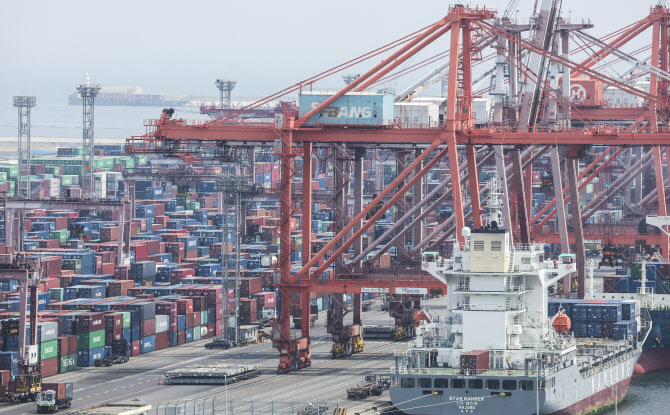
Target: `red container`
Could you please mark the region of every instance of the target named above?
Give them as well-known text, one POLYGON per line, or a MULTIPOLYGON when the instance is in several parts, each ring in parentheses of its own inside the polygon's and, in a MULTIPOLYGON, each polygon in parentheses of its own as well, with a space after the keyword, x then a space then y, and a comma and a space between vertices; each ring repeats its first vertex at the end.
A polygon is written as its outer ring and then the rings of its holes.
POLYGON ((150 336, 155 334, 156 324, 156 322, 154 318, 146 320, 143 320, 141 324, 141 329, 142 337, 145 337, 150 336))
POLYGON ((186 315, 193 312, 193 301, 190 299, 181 299, 176 301, 178 309, 178 314, 181 315, 186 315))
POLYGON ((193 328, 195 320, 194 313, 190 312, 192 313, 186 313, 185 316, 185 326, 188 330, 188 328, 193 328))
POLYGON ((222 335, 223 329, 223 324, 221 319, 217 319, 215 325, 215 329, 217 337, 218 336, 222 335))
POLYGON ((257 302, 257 310, 261 310, 264 307, 276 307, 276 292, 262 292, 253 294, 253 296, 257 302))
POLYGON ((118 227, 105 227, 100 229, 100 241, 102 242, 106 242, 117 241, 118 239, 118 227))
POLYGON ((8 387, 11 378, 11 374, 10 370, 0 370, 0 386, 4 387, 8 387))
POLYGON ((119 313, 111 313, 109 314, 105 314, 104 318, 105 320, 105 329, 114 331, 115 330, 123 328, 123 315, 119 313))
POLYGON ((134 356, 139 355, 140 353, 140 340, 136 340, 132 342, 131 355, 134 356))
POLYGON ((169 347, 169 332, 160 332, 162 333, 157 333, 155 336, 155 350, 162 349, 169 347))
POLYGON ((473 373, 478 373, 479 371, 488 370, 489 366, 489 350, 476 350, 464 353, 460 356, 460 362, 461 370, 464 371, 473 373))
POLYGON ((586 106, 590 107, 597 106, 601 106, 604 104, 603 91, 603 83, 602 81, 589 78, 573 78, 571 81, 571 100, 578 106, 586 106))
POLYGON ((58 356, 53 358, 40 361, 41 373, 42 377, 46 377, 51 376, 58 374, 58 356))
POLYGON ((194 296, 190 298, 193 300, 193 311, 195 312, 199 312, 205 310, 207 310, 208 306, 207 302, 207 298, 203 296, 194 296))
POLYGON ((172 332, 177 332, 178 330, 178 318, 176 314, 173 317, 171 314, 170 319, 170 326, 169 331, 172 332))
POLYGON ((177 335, 179 345, 184 344, 186 339, 186 334, 185 330, 181 330, 179 331, 178 332, 178 337, 177 335))
POLYGON ((49 289, 56 288, 60 288, 60 279, 58 278, 45 278, 40 280, 40 284, 44 284, 44 292, 48 292, 49 289))
POLYGON ((108 346, 112 346, 113 341, 122 339, 123 335, 123 330, 121 327, 120 329, 110 330, 105 329, 105 345, 108 346))
POLYGON ((207 337, 211 337, 215 336, 215 323, 211 323, 207 324, 207 326, 208 331, 206 332, 208 333, 207 337))
POLYGON ((107 291, 110 297, 125 296, 129 295, 128 294, 128 290, 134 288, 134 280, 120 280, 118 281, 114 281, 109 283, 107 291))
POLYGON ((104 328, 103 313, 84 313, 76 316, 75 321, 76 329, 78 333, 82 333, 93 332, 104 328))
POLYGON ((102 276, 103 275, 115 275, 115 264, 113 263, 104 263, 103 261, 101 271, 102 276))
POLYGON ((131 245, 131 250, 135 250, 135 261, 141 261, 145 259, 148 255, 148 247, 146 243, 142 242, 140 243, 135 243, 131 245))
POLYGON ((260 277, 246 277, 240 279, 240 297, 249 297, 253 294, 261 291, 262 287, 262 282, 260 277))
POLYGON ((122 265, 116 267, 115 278, 115 279, 120 280, 130 280, 130 265, 122 265))
POLYGON ((603 288, 603 292, 606 293, 616 293, 617 291, 617 283, 619 276, 617 275, 609 275, 611 276, 606 276, 604 277, 603 288))
POLYGON ((159 315, 168 315, 172 316, 172 315, 176 316, 178 313, 177 307, 177 303, 173 302, 156 302, 156 314, 159 315))
POLYGON ((64 356, 72 354, 77 353, 77 336, 75 335, 68 336, 58 337, 58 350, 59 356, 64 356))

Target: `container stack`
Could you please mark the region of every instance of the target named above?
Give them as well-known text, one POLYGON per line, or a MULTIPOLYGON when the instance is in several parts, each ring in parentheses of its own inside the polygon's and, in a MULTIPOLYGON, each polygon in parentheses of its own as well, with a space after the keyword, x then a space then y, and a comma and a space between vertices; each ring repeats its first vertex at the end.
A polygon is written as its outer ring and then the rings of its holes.
MULTIPOLYGON (((279 240, 275 231, 280 222, 279 202, 249 202, 242 226, 240 252, 235 252, 233 231, 224 239, 222 227, 225 222, 233 230, 234 218, 232 210, 219 215, 216 182, 201 182, 197 186, 175 185, 158 180, 135 180, 136 207, 130 226, 130 264, 117 266, 119 219, 114 212, 33 209, 25 211, 24 234, 26 255, 41 260, 38 301, 39 351, 46 374, 66 372, 94 364, 96 359, 113 353, 114 345, 124 340, 129 344, 131 354, 135 355, 223 334, 224 317, 229 327, 248 326, 275 315, 280 299, 273 284, 273 269, 260 266, 264 255, 279 255, 279 240), (239 290, 222 288, 222 264, 227 264, 233 277, 238 268, 241 275, 239 290), (51 324, 57 327, 55 337, 51 329, 41 329, 51 324), (232 317, 237 306, 239 310, 239 321, 232 317)), ((60 148, 56 157, 33 157, 34 196, 47 197, 55 192, 67 198, 80 196, 81 148, 60 148)), ((333 237, 335 216, 331 205, 314 203, 312 218, 304 218, 298 213, 291 217, 292 269, 295 273, 302 265, 302 243, 311 243, 314 251, 323 246, 333 237), (303 241, 301 229, 307 220, 312 227, 311 241, 303 241)), ((124 168, 147 169, 147 173, 158 170, 170 173, 173 166, 152 165, 150 170, 140 158, 139 165, 116 148, 100 148, 95 161, 96 192, 113 200, 122 196, 125 189, 119 173, 124 168)), ((18 281, 2 280, 0 284, 0 351, 18 352, 18 281)), ((371 150, 365 156, 364 185, 371 191, 379 183, 392 181, 398 173, 394 162, 380 150, 371 150), (385 160, 382 169, 373 168, 373 160, 385 160)), ((280 181, 279 163, 275 155, 259 154, 253 175, 266 187, 275 187, 280 181)), ((314 162, 313 187, 320 190, 333 190, 333 173, 314 162)), ((17 166, 0 166, 0 193, 4 185, 12 195, 18 172, 17 166)), ((388 212, 363 237, 367 243, 389 227, 394 212, 388 212)), ((312 312, 328 309, 330 295, 310 293, 312 312)), ((193 165, 194 174, 222 174, 222 167, 193 165)), ((447 169, 433 169, 431 181, 445 180, 447 169)), ((392 249, 374 266, 389 266, 394 254, 392 249)), ((429 232, 436 227, 442 213, 429 215, 429 232)), ((0 242, 4 237, 4 218, 0 216, 0 242)), ((10 252, 12 248, 0 243, 0 253, 10 252)), ((318 278, 331 278, 330 269, 318 278)), ((292 185, 297 191, 301 183, 297 180, 292 185)), ((365 293, 364 300, 378 295, 365 293)))
POLYGON ((640 320, 637 312, 639 308, 639 302, 631 300, 587 300, 565 299, 551 299, 548 303, 548 314, 550 318, 562 311, 571 319, 571 331, 577 338, 607 338, 617 340, 625 340, 637 334, 640 327, 640 320))

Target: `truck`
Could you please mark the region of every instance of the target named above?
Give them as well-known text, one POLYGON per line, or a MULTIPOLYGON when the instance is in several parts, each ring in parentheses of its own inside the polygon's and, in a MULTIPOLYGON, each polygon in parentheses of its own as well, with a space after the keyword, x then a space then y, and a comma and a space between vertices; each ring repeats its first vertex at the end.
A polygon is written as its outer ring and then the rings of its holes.
POLYGON ((365 399, 369 396, 381 396, 384 390, 389 389, 391 384, 390 376, 386 375, 367 375, 365 378, 365 383, 347 389, 347 398, 350 400, 358 400, 365 399))
POLYGON ((274 323, 276 319, 276 309, 273 307, 264 307, 259 314, 259 320, 257 323, 260 329, 267 327, 274 323))
POLYGON ((39 393, 37 403, 37 413, 52 413, 57 412, 61 409, 65 409, 70 408, 73 398, 73 382, 62 382, 60 383, 46 383, 42 384, 42 391, 39 393))
POLYGON ((40 374, 21 374, 16 376, 16 380, 9 383, 9 391, 6 395, 11 405, 12 404, 27 402, 29 400, 36 401, 38 396, 42 389, 42 379, 40 374))
POLYGON ((101 367, 103 366, 108 367, 114 364, 120 364, 128 362, 129 357, 124 355, 117 355, 115 354, 110 356, 95 360, 94 364, 96 368, 97 367, 101 367))
POLYGON ((94 365, 97 367, 101 367, 103 366, 108 367, 114 364, 120 364, 125 363, 129 360, 130 352, 130 344, 124 339, 113 340, 112 347, 112 355, 99 359, 95 360, 94 365))

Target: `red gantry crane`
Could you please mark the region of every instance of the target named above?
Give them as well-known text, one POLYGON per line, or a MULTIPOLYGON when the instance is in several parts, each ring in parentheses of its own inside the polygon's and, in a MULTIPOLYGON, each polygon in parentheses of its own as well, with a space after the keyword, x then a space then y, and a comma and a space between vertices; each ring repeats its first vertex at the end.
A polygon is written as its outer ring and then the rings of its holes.
MULTIPOLYGON (((441 160, 449 161, 449 180, 436 191, 417 202, 394 226, 404 234, 421 226, 422 206, 448 192, 453 203, 453 215, 429 235, 415 242, 411 254, 418 255, 425 246, 431 249, 452 234, 463 244, 462 230, 470 216, 475 228, 481 227, 481 206, 486 190, 478 181, 478 149, 491 147, 501 177, 509 222, 518 244, 539 240, 560 243, 566 249, 574 243, 578 260, 580 298, 584 295, 584 238, 603 238, 582 223, 646 168, 653 166, 657 184, 658 215, 666 215, 664 169, 670 137, 668 123, 668 9, 656 6, 646 18, 614 34, 609 43, 588 38, 588 51, 599 47, 584 62, 572 62, 568 47, 568 32, 591 26, 583 24, 569 27, 569 22, 560 21, 557 1, 544 0, 529 41, 520 37, 521 30, 511 30, 507 19, 497 19, 494 10, 456 5, 449 8, 448 14, 430 26, 292 86, 229 115, 208 122, 172 118, 172 111, 164 111, 160 119, 146 121, 147 133, 127 140, 127 152, 169 154, 191 161, 220 146, 274 145, 281 162, 281 184, 277 190, 282 211, 278 232, 281 244, 276 284, 283 300, 272 339, 280 354, 279 374, 311 365, 309 324, 302 324, 301 337, 293 338, 289 324, 292 293, 299 293, 303 322, 309 321, 309 292, 358 293, 373 289, 390 294, 416 292, 443 293, 442 284, 417 270, 371 273, 365 272, 360 237, 392 207, 400 202, 441 160), (446 106, 441 122, 435 125, 410 125, 397 123, 328 123, 327 114, 348 94, 360 93, 397 73, 405 62, 443 36, 449 36, 449 52, 443 55, 448 67, 446 106), (311 243, 312 162, 314 147, 333 144, 355 149, 375 147, 415 150, 416 156, 365 207, 362 203, 362 162, 354 156, 355 213, 318 252, 311 252, 311 243), (242 122, 237 116, 292 92, 309 90, 317 81, 387 52, 392 52, 377 65, 309 110, 297 110, 287 103, 274 123, 242 122), (495 48, 503 77, 506 71, 514 75, 508 80, 514 105, 501 99, 501 121, 482 128, 474 124, 472 67, 486 46, 495 48), (649 27, 653 28, 649 69, 651 82, 648 92, 594 69, 598 63, 649 27), (583 108, 573 102, 571 84, 577 76, 618 88, 644 101, 644 109, 627 110, 638 118, 629 125, 597 122, 616 116, 617 108, 583 108), (554 182, 555 199, 534 216, 528 207, 532 195, 529 182, 533 162, 546 152, 551 153, 555 179, 562 177, 564 167, 568 183, 554 182), (630 146, 652 146, 651 151, 640 155, 630 169, 581 209, 578 201, 580 191, 630 146), (295 158, 302 158, 303 267, 292 274, 290 220, 295 207, 290 184, 298 172, 294 167, 295 158), (355 272, 321 280, 322 273, 353 247, 356 258, 348 264, 355 272), (580 173, 577 160, 596 145, 606 148, 580 173), (559 219, 559 232, 546 233, 541 229, 553 215, 559 219), (551 78, 552 66, 562 68, 561 82, 551 78), (465 162, 460 165, 459 152, 465 149, 465 162), (470 201, 464 198, 463 186, 469 189, 470 201), (569 200, 572 219, 569 223, 566 208, 569 200), (660 146, 667 147, 665 160, 660 146), (561 52, 554 47, 561 40, 561 52)), ((668 253, 668 236, 654 234, 646 239, 668 253)), ((616 241, 629 242, 637 236, 631 233, 608 236, 616 241)), ((383 245, 380 237, 365 252, 383 245)))

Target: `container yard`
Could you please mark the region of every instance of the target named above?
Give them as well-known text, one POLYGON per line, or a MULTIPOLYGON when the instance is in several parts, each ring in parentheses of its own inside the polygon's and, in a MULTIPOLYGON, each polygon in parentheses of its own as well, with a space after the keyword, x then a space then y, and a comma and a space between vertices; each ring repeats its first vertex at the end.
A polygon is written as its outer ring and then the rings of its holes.
POLYGON ((47 152, 31 152, 31 122, 39 118, 37 96, 15 95, 12 106, 18 113, 17 157, 0 162, 0 402, 0 412, 25 413, 29 401, 41 414, 72 408, 74 413, 180 415, 252 412, 260 406, 289 408, 284 413, 343 413, 340 399, 351 413, 381 413, 576 414, 615 410, 647 372, 670 370, 670 218, 667 205, 670 104, 670 11, 664 1, 635 12, 623 28, 600 27, 586 15, 574 19, 560 0, 544 0, 527 9, 514 0, 501 10, 456 4, 440 9, 433 23, 408 35, 403 27, 392 42, 251 103, 233 105, 234 79, 215 79, 221 102, 199 106, 212 120, 190 120, 182 97, 144 94, 136 88, 106 88, 87 75, 69 99, 82 109, 81 138, 47 152), (143 102, 172 102, 122 144, 95 144, 95 104, 120 104, 141 95, 143 102))

